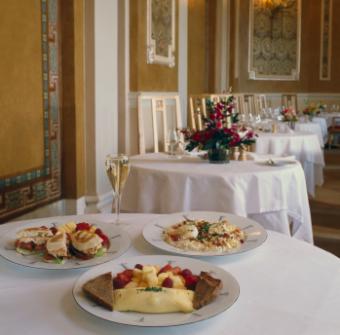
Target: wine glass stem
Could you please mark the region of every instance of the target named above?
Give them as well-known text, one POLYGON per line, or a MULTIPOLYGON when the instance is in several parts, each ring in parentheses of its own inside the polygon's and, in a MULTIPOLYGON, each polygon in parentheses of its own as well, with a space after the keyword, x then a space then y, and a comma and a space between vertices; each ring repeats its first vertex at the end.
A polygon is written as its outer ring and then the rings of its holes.
POLYGON ((115 196, 115 204, 116 220, 117 225, 119 222, 120 213, 121 201, 121 194, 118 194, 118 192, 115 196))

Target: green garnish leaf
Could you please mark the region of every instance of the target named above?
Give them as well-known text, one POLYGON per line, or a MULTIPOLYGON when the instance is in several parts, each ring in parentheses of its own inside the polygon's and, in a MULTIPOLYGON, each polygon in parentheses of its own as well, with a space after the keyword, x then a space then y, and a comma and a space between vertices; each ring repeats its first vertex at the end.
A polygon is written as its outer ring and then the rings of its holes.
POLYGON ((106 253, 107 249, 104 247, 102 247, 96 252, 95 257, 100 257, 104 255, 106 253))
POLYGON ((154 292, 158 292, 162 291, 162 287, 148 287, 144 289, 141 290, 144 291, 149 292, 147 291, 154 292))

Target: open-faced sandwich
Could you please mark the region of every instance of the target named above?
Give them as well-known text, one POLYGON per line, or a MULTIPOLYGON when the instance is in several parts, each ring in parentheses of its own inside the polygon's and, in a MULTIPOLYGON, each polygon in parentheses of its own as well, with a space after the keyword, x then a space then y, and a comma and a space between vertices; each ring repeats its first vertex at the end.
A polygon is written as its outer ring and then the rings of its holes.
POLYGON ((53 263, 62 264, 66 259, 74 257, 85 260, 105 255, 110 245, 110 240, 103 231, 94 225, 85 222, 77 223, 71 221, 56 227, 46 228, 48 227, 34 227, 23 229, 16 234, 17 238, 15 242, 16 251, 24 255, 38 254, 43 256, 43 261, 53 263))
POLYGON ((64 232, 58 232, 52 237, 47 240, 46 245, 46 249, 44 257, 45 262, 50 262, 60 264, 64 263, 65 259, 66 259, 70 257, 69 248, 69 240, 68 235, 64 232))
POLYGON ((127 269, 118 274, 113 278, 111 273, 106 273, 92 279, 84 284, 83 290, 89 298, 107 309, 125 312, 131 311, 145 313, 155 313, 153 314, 178 312, 189 313, 206 305, 213 301, 219 294, 222 288, 222 284, 221 280, 214 278, 206 272, 201 272, 200 275, 195 275, 188 269, 183 270, 178 267, 173 267, 169 264, 161 268, 154 265, 143 265, 137 264, 134 269, 127 269))
POLYGON ((35 227, 26 228, 21 230, 16 234, 17 238, 15 242, 15 247, 17 252, 24 255, 28 255, 40 253, 44 253, 47 240, 53 236, 53 231, 45 226, 35 227))

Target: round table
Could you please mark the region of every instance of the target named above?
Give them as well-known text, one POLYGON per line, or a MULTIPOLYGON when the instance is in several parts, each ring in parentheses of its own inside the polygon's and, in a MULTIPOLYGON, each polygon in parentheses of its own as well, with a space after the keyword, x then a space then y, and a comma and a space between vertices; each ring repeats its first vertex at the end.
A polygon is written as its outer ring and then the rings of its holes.
POLYGON ((319 124, 319 126, 320 126, 323 138, 323 142, 324 144, 327 143, 328 137, 328 125, 326 119, 322 117, 318 116, 317 116, 313 118, 312 123, 319 124))
POLYGON ((296 161, 282 166, 269 166, 259 162, 249 161, 232 161, 228 164, 212 164, 197 157, 185 157, 178 159, 163 153, 156 153, 135 156, 131 157, 131 171, 123 192, 122 209, 127 212, 152 213, 170 213, 196 210, 229 212, 237 215, 252 218, 267 228, 299 238, 309 242, 313 241, 310 212, 304 174, 300 164, 296 161))
POLYGON ((324 137, 320 124, 315 122, 307 122, 297 121, 295 125, 295 130, 299 132, 306 132, 311 133, 317 135, 319 142, 320 147, 322 148, 324 147, 324 143, 327 141, 327 135, 326 138, 324 137))
MULTIPOLYGON (((161 328, 139 328, 117 324, 102 320, 85 312, 77 305, 72 296, 72 288, 77 278, 85 271, 85 269, 61 271, 31 269, 10 263, 0 257, 0 314, 1 330, 2 334, 53 335, 65 334, 80 335, 123 335, 142 334, 155 335, 161 333, 165 335, 185 334, 189 335, 226 334, 226 330, 238 335, 260 335, 267 334, 284 335, 289 334, 312 335, 333 335, 339 333, 340 321, 338 314, 340 307, 340 259, 310 244, 268 230, 268 238, 263 245, 244 254, 209 258, 205 260, 226 270, 234 276, 240 285, 240 296, 234 305, 224 312, 210 319, 190 325, 161 328)), ((163 253, 147 244, 141 236, 143 226, 158 216, 148 214, 122 214, 124 223, 121 227, 127 230, 132 240, 132 246, 122 257, 163 253)), ((115 219, 112 214, 100 214, 75 217, 62 217, 42 219, 31 221, 32 225, 50 222, 63 222, 73 219, 79 222, 84 221, 99 220, 110 223, 115 219)), ((19 228, 19 222, 13 222, 0 226, 0 235, 9 229, 19 228)))
POLYGON ((297 160, 301 163, 304 170, 307 186, 308 193, 313 196, 315 195, 315 185, 321 186, 323 183, 323 169, 325 165, 324 156, 317 135, 309 133, 294 131, 296 132, 282 133, 259 133, 255 147, 255 152, 258 154, 270 154, 280 156, 287 156, 294 155, 297 160))

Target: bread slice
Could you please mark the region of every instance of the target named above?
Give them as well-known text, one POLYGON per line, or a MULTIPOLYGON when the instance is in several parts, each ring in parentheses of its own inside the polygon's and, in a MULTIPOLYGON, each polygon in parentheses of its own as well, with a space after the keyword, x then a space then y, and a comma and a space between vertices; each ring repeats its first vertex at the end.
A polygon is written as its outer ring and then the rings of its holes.
POLYGON ((195 309, 198 309, 208 304, 216 298, 219 294, 221 290, 223 285, 220 279, 216 279, 207 273, 202 271, 200 274, 200 278, 196 285, 194 298, 193 303, 195 309))
POLYGON ((92 300, 109 310, 113 311, 113 283, 112 272, 107 273, 103 274, 92 279, 87 282, 83 285, 83 290, 88 296, 92 300))

